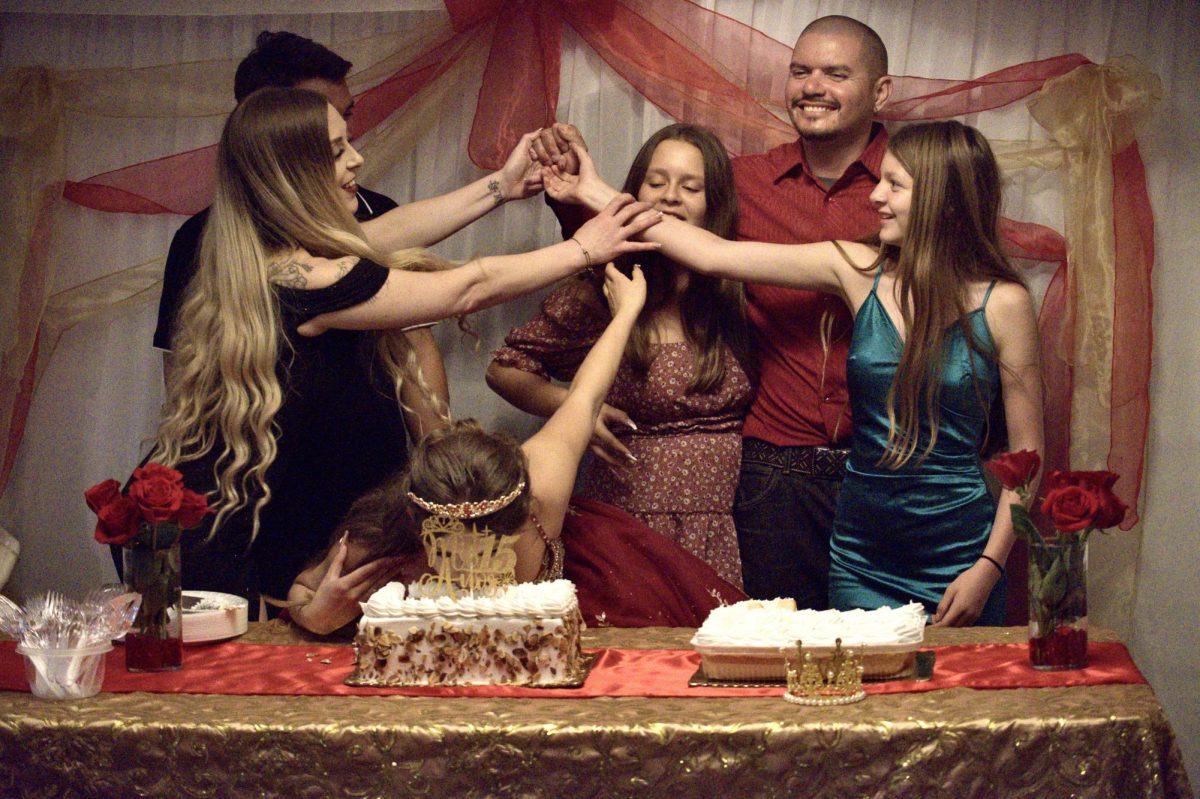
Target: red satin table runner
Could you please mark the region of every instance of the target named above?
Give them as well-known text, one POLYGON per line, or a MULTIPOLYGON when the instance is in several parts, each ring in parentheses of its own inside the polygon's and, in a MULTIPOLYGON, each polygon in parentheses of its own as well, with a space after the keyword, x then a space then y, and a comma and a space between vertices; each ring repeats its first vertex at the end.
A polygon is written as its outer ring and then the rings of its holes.
MULTIPOLYGON (((782 695, 783 687, 753 688, 689 687, 688 682, 699 666, 699 655, 689 650, 600 648, 595 664, 582 688, 540 689, 515 686, 473 686, 390 688, 360 688, 347 686, 342 682, 353 670, 354 650, 346 645, 272 645, 227 642, 186 647, 183 668, 176 672, 132 673, 125 670, 123 646, 108 652, 103 692, 133 692, 244 695, 391 695, 457 697, 583 698, 610 697, 699 698, 782 695)), ((932 647, 936 657, 933 679, 926 681, 892 681, 866 684, 868 694, 932 691, 951 688, 1000 689, 1146 683, 1123 644, 1115 642, 1090 642, 1088 668, 1044 673, 1029 666, 1026 644, 957 645, 932 647)), ((0 642, 0 690, 29 691, 22 657, 15 652, 14 642, 0 642)))

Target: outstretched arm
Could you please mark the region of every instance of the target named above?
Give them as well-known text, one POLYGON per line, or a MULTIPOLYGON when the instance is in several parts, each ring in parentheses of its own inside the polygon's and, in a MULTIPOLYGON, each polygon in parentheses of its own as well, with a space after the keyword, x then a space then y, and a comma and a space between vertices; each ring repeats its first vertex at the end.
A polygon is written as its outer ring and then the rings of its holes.
MULTIPOLYGON (((531 490, 537 502, 539 518, 547 535, 555 539, 560 533, 578 466, 591 438, 597 416, 614 379, 627 341, 645 300, 646 284, 640 268, 634 268, 632 278, 627 278, 610 263, 606 268, 605 290, 614 317, 580 366, 564 400, 540 431, 522 445, 529 461, 531 490)), ((543 544, 536 536, 526 535, 517 543, 519 563, 536 564, 541 562, 543 544)))
MULTIPOLYGON (((486 373, 487 384, 498 394, 516 407, 533 415, 548 418, 559 408, 569 391, 566 386, 551 379, 573 374, 612 317, 603 296, 591 280, 569 280, 544 300, 542 311, 532 319, 510 331, 505 338, 505 346, 497 351, 486 373)), ((595 456, 616 467, 633 462, 632 454, 614 432, 637 428, 624 411, 605 402, 597 419, 590 449, 595 456)))
POLYGON ((540 170, 530 159, 531 144, 540 131, 534 131, 523 136, 500 170, 477 180, 461 188, 439 196, 405 204, 362 224, 369 242, 381 252, 392 252, 403 248, 432 246, 509 200, 526 198, 539 192, 542 187, 540 170))
MULTIPOLYGON (((549 417, 557 410, 568 395, 568 389, 540 375, 502 364, 494 360, 487 369, 485 377, 488 384, 497 394, 519 409, 536 416, 549 417)), ((591 453, 613 467, 625 466, 635 461, 631 452, 612 431, 617 428, 637 429, 635 425, 626 412, 607 403, 602 403, 595 424, 590 446, 591 453)))
MULTIPOLYGON (((629 240, 658 222, 662 215, 622 194, 568 240, 527 254, 483 257, 459 267, 438 272, 419 272, 391 269, 384 284, 372 298, 352 307, 316 317, 298 328, 302 335, 316 335, 327 329, 388 329, 434 321, 491 307, 544 286, 594 263, 603 263, 625 253, 657 249, 656 243, 629 240)), ((311 289, 334 283, 340 276, 337 263, 331 261, 309 270, 304 277, 311 289)))
MULTIPOLYGON (((730 241, 699 227, 668 217, 655 230, 646 232, 642 238, 661 244, 663 254, 694 271, 711 276, 741 281, 824 291, 846 296, 845 283, 859 284, 861 276, 837 251, 830 242, 802 245, 789 245, 730 241)), ((572 144, 572 149, 580 163, 578 175, 569 174, 555 165, 543 168, 543 180, 548 195, 557 200, 585 206, 594 210, 607 204, 617 192, 600 178, 586 150, 572 144)), ((875 260, 876 252, 862 244, 846 243, 842 245, 854 262, 865 267, 875 260)))
MULTIPOLYGON (((1044 455, 1043 409, 1037 322, 1031 297, 1025 287, 1012 283, 996 285, 985 312, 1001 368, 1001 386, 1011 451, 1032 450, 1044 455)), ((934 615, 933 621, 936 626, 964 626, 973 623, 979 616, 1000 574, 999 568, 983 557, 955 579, 947 589, 934 615)), ((982 553, 1000 564, 1005 564, 1015 539, 1010 506, 1021 501, 1014 490, 1005 489, 1001 492, 990 535, 982 553)), ((1035 481, 1030 491, 1037 491, 1035 481)))

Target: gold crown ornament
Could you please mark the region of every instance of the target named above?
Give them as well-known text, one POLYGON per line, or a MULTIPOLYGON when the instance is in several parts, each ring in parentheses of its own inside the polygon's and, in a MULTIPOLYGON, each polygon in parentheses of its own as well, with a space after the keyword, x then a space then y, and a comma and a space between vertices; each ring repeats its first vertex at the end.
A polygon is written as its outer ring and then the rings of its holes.
POLYGON ((799 670, 793 667, 791 657, 787 658, 787 688, 784 699, 795 704, 814 706, 828 706, 854 703, 863 700, 866 695, 863 685, 863 660, 851 650, 842 648, 842 641, 838 637, 832 657, 818 659, 810 652, 803 651, 801 640, 796 642, 796 657, 799 662, 799 670))

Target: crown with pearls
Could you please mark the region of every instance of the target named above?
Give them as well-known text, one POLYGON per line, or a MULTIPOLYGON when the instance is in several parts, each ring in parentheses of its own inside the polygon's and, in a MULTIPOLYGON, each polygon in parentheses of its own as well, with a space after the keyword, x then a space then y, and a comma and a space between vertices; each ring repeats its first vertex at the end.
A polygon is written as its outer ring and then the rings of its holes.
POLYGON ((494 513, 508 506, 519 497, 526 487, 525 481, 521 480, 512 491, 495 499, 442 504, 429 501, 418 496, 411 491, 407 492, 407 498, 416 505, 432 515, 457 519, 473 519, 494 513))
POLYGON ((847 704, 862 700, 866 695, 863 685, 863 660, 851 650, 842 650, 842 640, 837 638, 833 655, 817 660, 812 652, 804 652, 800 641, 796 642, 796 654, 801 663, 798 670, 789 665, 786 674, 788 687, 783 699, 795 704, 823 706, 847 704))

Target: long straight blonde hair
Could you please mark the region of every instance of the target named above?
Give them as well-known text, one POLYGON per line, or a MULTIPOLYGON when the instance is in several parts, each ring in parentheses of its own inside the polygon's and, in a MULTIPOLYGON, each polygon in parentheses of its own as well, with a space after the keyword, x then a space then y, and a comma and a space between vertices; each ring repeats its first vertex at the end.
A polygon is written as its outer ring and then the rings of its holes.
MULTIPOLYGON (((921 409, 928 422, 929 436, 917 462, 924 461, 936 443, 939 425, 939 384, 943 363, 943 351, 950 328, 958 326, 972 351, 994 361, 996 355, 975 338, 969 323, 970 283, 993 280, 1023 284, 1021 277, 1002 252, 997 231, 1002 197, 1000 171, 988 142, 978 130, 953 120, 910 125, 889 139, 888 148, 913 179, 908 228, 900 246, 883 247, 883 258, 894 264, 898 303, 906 334, 901 360, 887 396, 889 436, 881 463, 893 469, 901 467, 915 455, 921 432, 921 409)), ((985 406, 977 378, 975 392, 985 406)))
MULTIPOLYGON (((284 400, 279 374, 287 368, 280 350, 288 346, 271 280, 271 262, 280 255, 298 249, 323 258, 356 256, 395 268, 428 270, 445 264, 421 250, 401 251, 388 256, 375 251, 365 240, 359 224, 337 199, 325 97, 302 89, 263 88, 250 95, 232 112, 224 127, 218 148, 216 192, 200 246, 198 270, 182 303, 173 350, 176 361, 167 389, 167 404, 152 457, 168 465, 199 459, 217 449, 210 503, 216 512, 210 537, 228 516, 253 502, 252 541, 258 532, 260 511, 272 498, 266 476, 278 453, 275 418, 284 400)), ((376 353, 394 383, 398 404, 402 381, 413 378, 428 393, 407 340, 398 331, 379 334, 376 353)))

